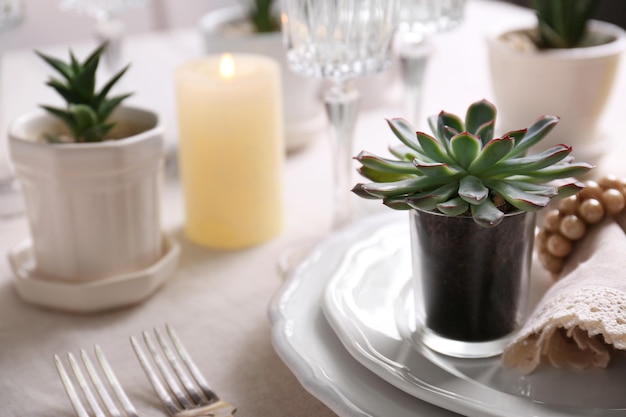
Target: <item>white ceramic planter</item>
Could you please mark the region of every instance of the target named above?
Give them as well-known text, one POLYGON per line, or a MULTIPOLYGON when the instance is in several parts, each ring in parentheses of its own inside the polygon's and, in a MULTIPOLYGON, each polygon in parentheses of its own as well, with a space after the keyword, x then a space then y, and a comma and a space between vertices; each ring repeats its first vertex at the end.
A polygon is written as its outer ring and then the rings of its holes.
MULTIPOLYGON (((208 13, 201 18, 199 24, 199 29, 203 35, 205 52, 209 54, 234 53, 253 53, 267 56, 279 62, 281 67, 282 81, 282 91, 285 127, 285 144, 288 152, 298 150, 310 142, 319 131, 326 127, 326 118, 320 96, 321 80, 304 77, 294 73, 290 70, 286 61, 286 54, 280 32, 266 33, 253 33, 243 27, 245 9, 243 5, 238 5, 218 9, 208 13)), ((262 97, 258 100, 262 104, 262 97)))
POLYGON ((598 129, 598 124, 610 96, 620 59, 626 46, 626 34, 620 27, 608 23, 593 21, 591 30, 611 35, 615 40, 606 44, 582 48, 543 50, 520 50, 503 41, 502 36, 521 30, 513 30, 488 37, 489 60, 494 99, 499 111, 499 122, 497 129, 502 132, 519 129, 528 126, 544 113, 560 116, 561 120, 555 129, 542 143, 543 148, 566 142, 574 146, 577 155, 586 160, 596 158, 602 134, 598 129))
POLYGON ((44 279, 79 284, 118 276, 147 268, 156 263, 164 252, 163 236, 160 226, 160 188, 163 146, 163 132, 155 113, 123 106, 112 117, 118 124, 116 131, 126 139, 94 143, 50 145, 37 140, 44 131, 55 131, 61 128, 58 121, 42 111, 27 114, 14 121, 9 130, 9 147, 16 174, 22 186, 31 233, 35 275, 44 279))

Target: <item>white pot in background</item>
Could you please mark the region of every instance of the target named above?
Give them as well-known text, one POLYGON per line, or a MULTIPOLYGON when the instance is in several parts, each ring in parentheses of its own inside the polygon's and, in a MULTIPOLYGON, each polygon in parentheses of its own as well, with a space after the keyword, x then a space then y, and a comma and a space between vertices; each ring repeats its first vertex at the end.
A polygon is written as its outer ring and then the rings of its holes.
POLYGON ((626 45, 626 34, 620 27, 608 23, 593 21, 590 30, 611 35, 615 39, 608 43, 596 46, 567 49, 527 50, 512 47, 511 43, 503 41, 503 36, 529 29, 514 30, 488 37, 489 60, 495 103, 499 110, 497 130, 501 132, 520 129, 528 126, 543 114, 559 115, 561 120, 552 132, 542 143, 542 147, 549 147, 561 143, 573 145, 577 156, 584 160, 592 160, 598 157, 601 150, 601 133, 598 129, 598 124, 611 92, 620 59, 626 45))
MULTIPOLYGON (((239 5, 218 9, 208 13, 200 19, 199 28, 203 35, 205 52, 209 54, 232 53, 252 53, 264 55, 274 59, 281 64, 285 133, 285 143, 288 152, 297 150, 309 143, 318 132, 326 127, 326 118, 320 96, 321 80, 302 76, 294 73, 290 70, 286 61, 286 53, 283 45, 281 32, 263 33, 253 33, 245 24, 245 9, 243 5, 239 5)), ((259 98, 259 105, 262 105, 262 98, 259 98)))
POLYGON ((59 121, 42 110, 24 115, 13 122, 9 131, 9 145, 11 158, 24 195, 30 228, 36 275, 47 280, 78 284, 120 276, 151 267, 162 257, 165 249, 160 223, 160 189, 163 147, 163 132, 155 113, 129 107, 118 108, 112 119, 118 123, 115 129, 123 139, 92 143, 70 144, 50 144, 38 141, 43 132, 54 132, 62 129, 59 121))

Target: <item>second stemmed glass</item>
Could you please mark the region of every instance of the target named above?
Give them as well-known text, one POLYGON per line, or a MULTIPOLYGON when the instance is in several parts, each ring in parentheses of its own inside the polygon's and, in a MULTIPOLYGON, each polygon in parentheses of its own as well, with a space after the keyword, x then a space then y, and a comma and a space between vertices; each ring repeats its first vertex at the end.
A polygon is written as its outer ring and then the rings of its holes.
POLYGON ((431 36, 456 28, 463 20, 466 0, 401 0, 401 4, 398 28, 396 36, 396 47, 398 54, 404 93, 407 106, 407 119, 416 126, 421 118, 421 100, 423 88, 423 79, 428 59, 432 48, 428 41, 431 36))
POLYGON ((353 214, 351 187, 353 139, 359 104, 359 94, 350 81, 355 77, 378 73, 389 66, 391 57, 391 43, 396 29, 399 0, 282 0, 282 14, 283 34, 287 51, 287 59, 292 70, 303 75, 326 78, 332 81, 332 85, 323 97, 330 125, 333 148, 334 179, 333 192, 333 228, 338 228, 349 222, 353 214))
POLYGON ((142 7, 148 4, 149 0, 60 0, 59 6, 62 11, 71 11, 88 15, 96 20, 96 26, 95 28, 96 36, 100 42, 108 42, 104 57, 109 72, 114 73, 120 70, 122 50, 122 42, 124 31, 124 25, 119 15, 126 9, 142 7))

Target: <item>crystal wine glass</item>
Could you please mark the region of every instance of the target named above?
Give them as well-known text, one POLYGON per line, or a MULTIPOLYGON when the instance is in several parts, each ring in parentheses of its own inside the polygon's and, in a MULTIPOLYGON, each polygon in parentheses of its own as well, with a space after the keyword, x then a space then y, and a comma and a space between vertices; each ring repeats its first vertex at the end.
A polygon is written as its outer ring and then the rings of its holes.
MULTIPOLYGON (((6 146, 6 123, 0 123, 5 129, 2 133, 5 141, 0 157, 0 218, 6 218, 23 213, 24 208, 22 199, 16 179, 9 164, 6 146)), ((0 0, 0 32, 4 32, 13 28, 19 24, 22 20, 24 15, 24 6, 22 0, 0 0)), ((0 109, 0 119, 3 116, 1 107, 0 109)))
POLYGON ((88 15, 96 20, 96 25, 95 30, 97 39, 102 42, 107 41, 108 45, 104 53, 104 59, 108 69, 111 73, 116 72, 120 69, 122 50, 122 42, 124 31, 124 25, 120 17, 122 12, 128 9, 142 7, 146 5, 151 0, 60 0, 60 7, 62 11, 71 11, 88 15))
POLYGON ((421 117, 421 99, 423 88, 423 80, 428 58, 432 49, 428 39, 432 36, 455 28, 463 21, 466 0, 401 0, 401 4, 398 28, 395 41, 399 60, 407 110, 407 120, 416 125, 421 117))
POLYGON ((332 85, 323 97, 330 125, 334 168, 333 205, 333 228, 338 228, 349 222, 353 213, 351 189, 353 134, 358 113, 359 93, 350 81, 356 77, 378 73, 389 66, 391 57, 391 44, 397 25, 398 0, 282 0, 282 23, 284 40, 287 50, 287 60, 292 70, 305 76, 321 77, 331 80, 332 85))

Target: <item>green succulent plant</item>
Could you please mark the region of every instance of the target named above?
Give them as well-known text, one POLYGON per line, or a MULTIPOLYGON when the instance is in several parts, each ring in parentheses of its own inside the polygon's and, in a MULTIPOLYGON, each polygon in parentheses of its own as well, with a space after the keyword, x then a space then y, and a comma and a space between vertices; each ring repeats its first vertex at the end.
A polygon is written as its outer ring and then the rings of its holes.
MULTIPOLYGON (((96 74, 101 57, 107 46, 105 42, 89 55, 83 62, 79 62, 71 50, 69 63, 37 51, 37 55, 41 58, 60 74, 61 78, 51 77, 46 84, 55 90, 66 101, 66 107, 62 108, 45 105, 40 106, 57 118, 61 119, 68 128, 75 142, 98 142, 104 140, 115 124, 107 120, 111 114, 130 94, 124 94, 108 97, 111 89, 125 73, 130 66, 127 66, 114 75, 97 93, 96 88, 96 74)), ((55 134, 49 133, 45 135, 48 142, 55 143, 64 142, 55 134)))
POLYGON ((260 33, 280 31, 280 21, 273 8, 274 0, 252 0, 248 12, 248 16, 254 27, 256 32, 262 32, 260 33))
POLYGON ((532 5, 536 11, 538 22, 538 38, 535 42, 539 48, 568 48, 579 47, 604 42, 594 39, 588 31, 588 22, 592 17, 599 3, 598 0, 532 0, 532 5))
POLYGON ((422 132, 416 132, 408 122, 399 118, 387 120, 392 131, 402 144, 390 147, 390 151, 397 159, 383 158, 364 151, 354 158, 361 164, 359 171, 362 176, 374 182, 356 184, 352 191, 363 198, 382 199, 384 204, 394 209, 419 209, 440 212, 448 216, 471 215, 475 222, 486 227, 493 227, 500 223, 506 213, 518 210, 533 211, 543 208, 556 196, 564 197, 577 193, 584 185, 573 178, 585 173, 593 167, 586 163, 575 163, 570 155, 572 147, 559 145, 537 154, 526 156, 528 149, 538 143, 552 130, 559 120, 557 116, 543 116, 526 129, 508 132, 501 137, 494 137, 496 107, 484 99, 469 105, 464 121, 454 114, 443 112, 428 119, 434 137, 422 132), (557 185, 554 180, 563 180, 557 185))

